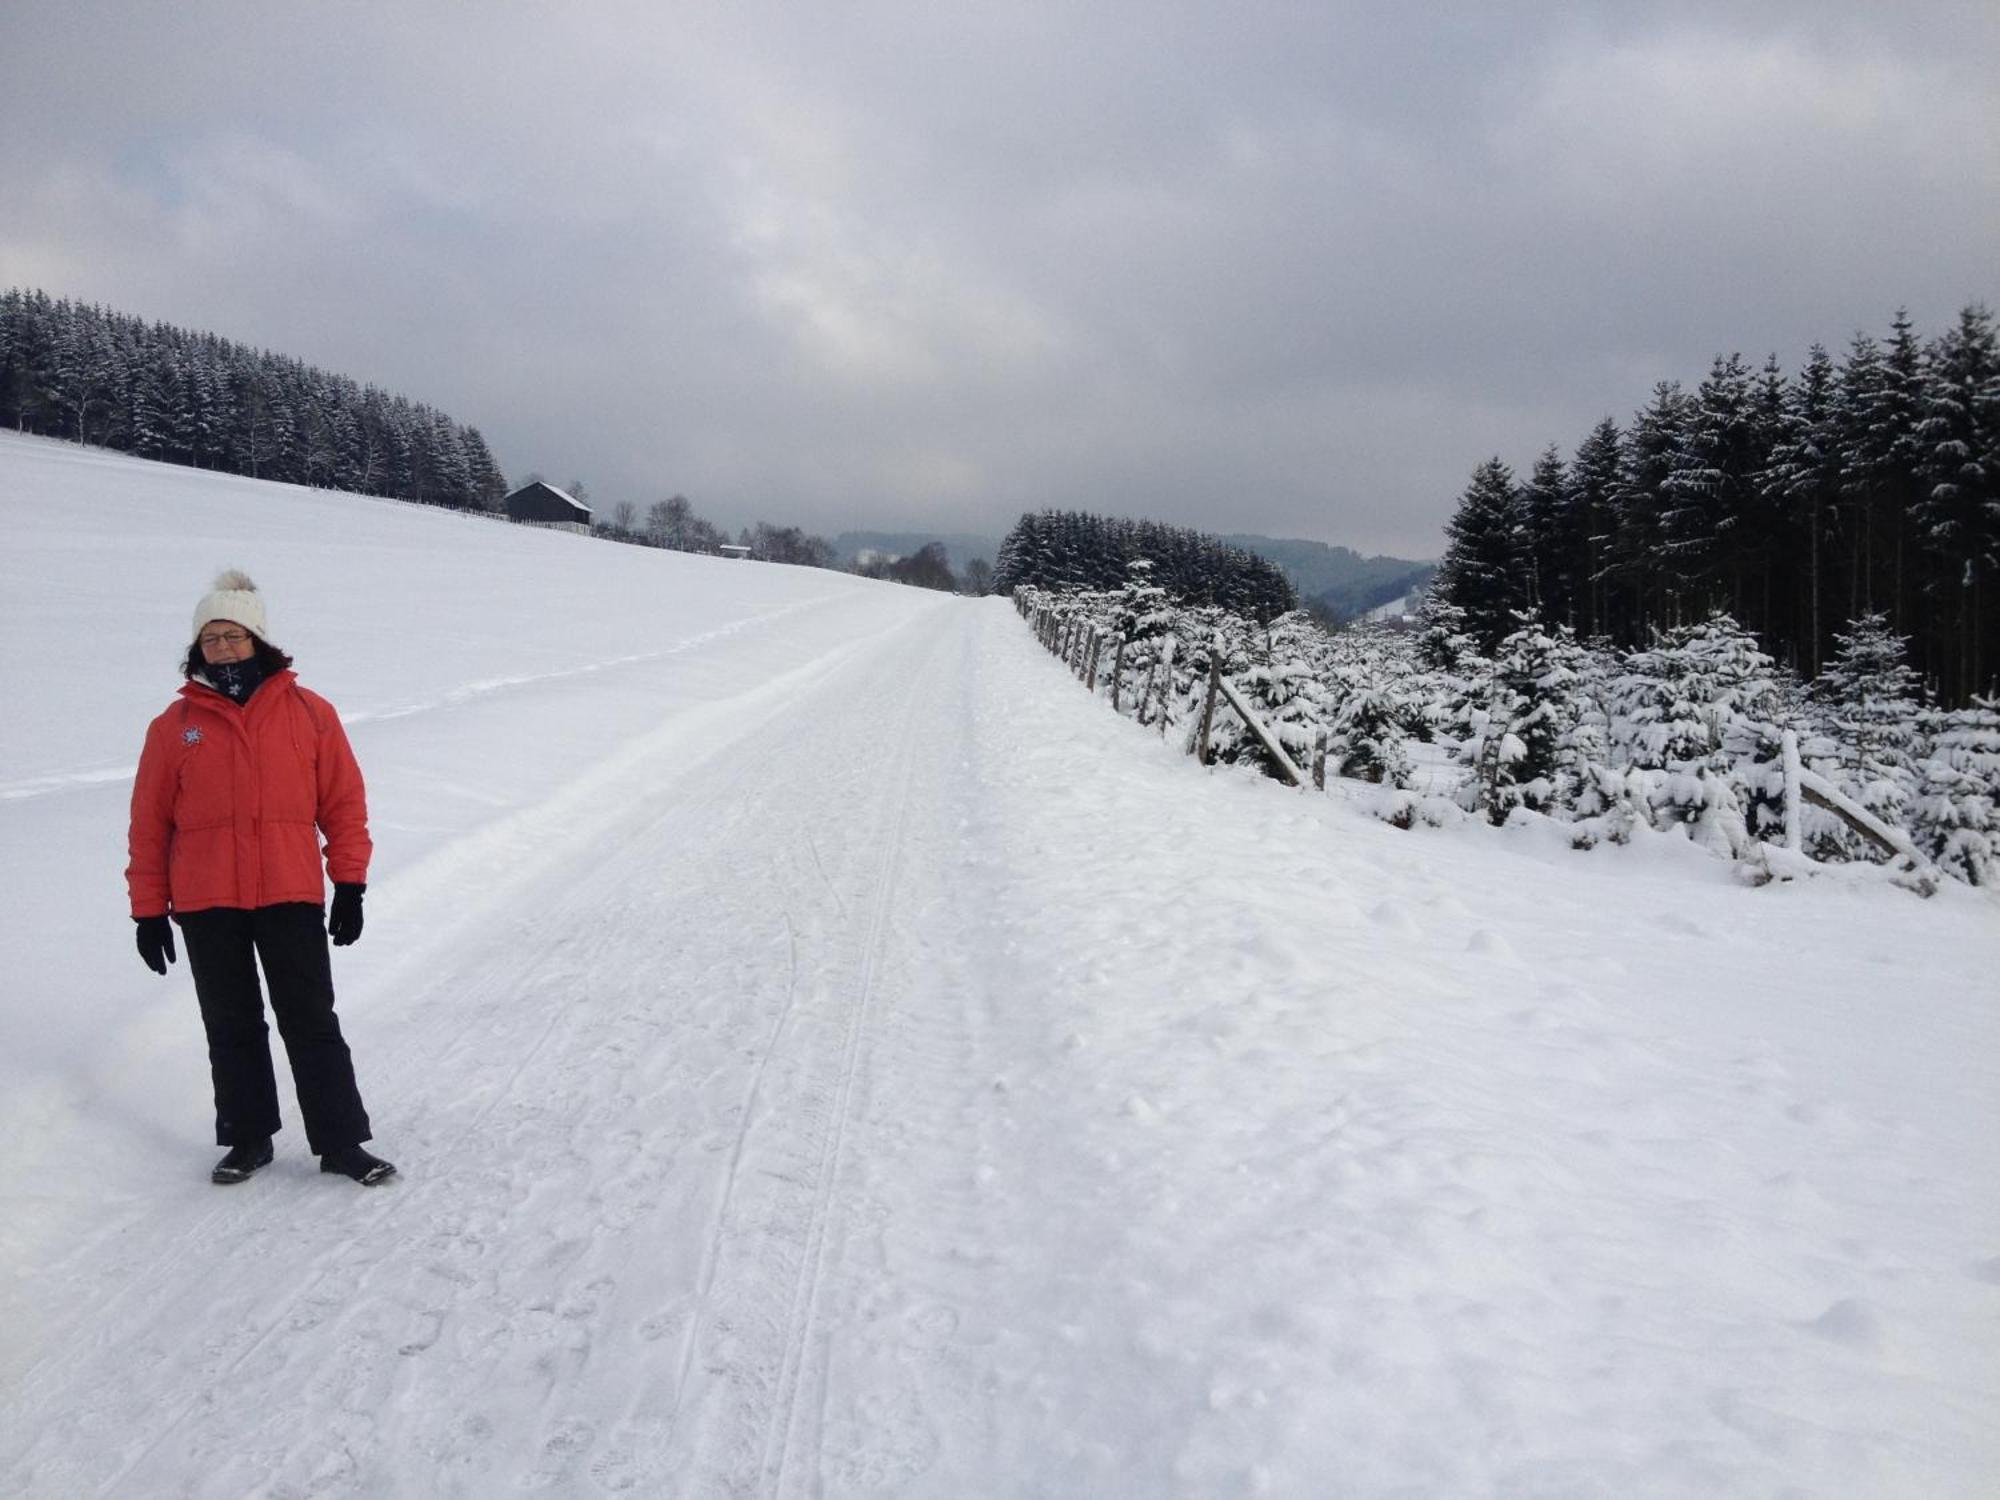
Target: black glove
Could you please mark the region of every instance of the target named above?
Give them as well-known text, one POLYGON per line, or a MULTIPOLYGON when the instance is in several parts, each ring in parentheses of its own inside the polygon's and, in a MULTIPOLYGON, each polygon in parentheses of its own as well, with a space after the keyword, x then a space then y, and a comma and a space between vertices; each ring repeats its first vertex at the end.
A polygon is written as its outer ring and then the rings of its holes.
POLYGON ((143 961, 156 973, 164 976, 168 971, 168 967, 177 957, 171 925, 166 915, 135 918, 137 949, 143 961))
POLYGON ((336 883, 327 926, 333 946, 347 946, 358 940, 364 925, 362 901, 366 887, 364 883, 336 883))

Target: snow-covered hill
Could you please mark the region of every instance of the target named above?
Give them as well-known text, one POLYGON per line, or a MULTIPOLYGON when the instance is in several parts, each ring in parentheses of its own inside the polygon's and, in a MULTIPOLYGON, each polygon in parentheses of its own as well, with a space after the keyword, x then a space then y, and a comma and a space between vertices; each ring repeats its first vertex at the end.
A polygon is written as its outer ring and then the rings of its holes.
POLYGON ((676 556, 0 437, 0 613, 10 714, 0 732, 0 1266, 0 1494, 551 1494, 1049 1496, 1501 1494, 1977 1496, 2000 1468, 1999 919, 1982 895, 1815 882, 1746 890, 1697 850, 1666 840, 1580 857, 1521 830, 1400 833, 1326 799, 1195 768, 1080 693, 1007 608, 812 571, 676 556), (345 715, 370 782, 378 849, 364 941, 335 959, 344 1017, 395 1187, 367 1192, 317 1174, 291 1129, 274 1167, 239 1189, 209 1187, 205 1058, 184 966, 162 981, 139 966, 122 904, 124 800, 144 721, 169 699, 191 604, 223 564, 247 568, 269 593, 274 634, 345 715))

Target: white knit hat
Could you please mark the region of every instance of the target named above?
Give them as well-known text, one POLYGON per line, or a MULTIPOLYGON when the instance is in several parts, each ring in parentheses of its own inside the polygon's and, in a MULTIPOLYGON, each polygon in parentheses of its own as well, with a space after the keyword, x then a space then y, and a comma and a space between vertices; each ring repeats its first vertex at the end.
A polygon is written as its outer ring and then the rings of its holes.
POLYGON ((252 580, 240 570, 230 569, 218 575, 209 593, 200 601, 194 613, 194 636, 198 637, 206 625, 217 620, 235 622, 268 643, 266 612, 262 597, 252 580))

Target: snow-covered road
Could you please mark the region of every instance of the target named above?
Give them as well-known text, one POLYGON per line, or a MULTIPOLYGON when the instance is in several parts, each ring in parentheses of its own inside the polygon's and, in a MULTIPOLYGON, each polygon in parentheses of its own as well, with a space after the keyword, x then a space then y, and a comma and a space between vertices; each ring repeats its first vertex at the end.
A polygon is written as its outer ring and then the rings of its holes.
MULTIPOLYGON (((1676 842, 1578 856, 1522 830, 1399 833, 1326 798, 1198 769, 1076 687, 1000 601, 958 601, 789 570, 740 568, 496 530, 486 568, 624 569, 672 581, 654 639, 608 651, 562 633, 529 663, 471 597, 435 618, 443 664, 333 684, 370 775, 383 851, 363 943, 336 958, 342 1007, 381 1146, 405 1175, 376 1192, 319 1176, 291 1130, 274 1166, 240 1189, 210 1188, 199 1033, 186 980, 140 971, 116 907, 117 757, 143 720, 99 706, 60 727, 78 743, 37 763, 28 744, 0 801, 11 907, 36 918, 5 930, 7 1072, 0 1492, 10 1496, 579 1495, 776 1496, 1984 1495, 2000 1465, 2000 1104, 1999 927, 1991 901, 1959 888, 1926 903, 1872 883, 1740 889, 1722 866, 1676 842)), ((400 529, 439 524, 389 515, 343 586, 393 605, 400 529)), ((22 576, 62 575, 69 533, 30 542, 22 576)), ((270 566, 321 583, 274 522, 270 566)), ((68 595, 53 585, 22 616, 43 621, 68 595)), ((165 698, 151 663, 129 697, 165 698)))

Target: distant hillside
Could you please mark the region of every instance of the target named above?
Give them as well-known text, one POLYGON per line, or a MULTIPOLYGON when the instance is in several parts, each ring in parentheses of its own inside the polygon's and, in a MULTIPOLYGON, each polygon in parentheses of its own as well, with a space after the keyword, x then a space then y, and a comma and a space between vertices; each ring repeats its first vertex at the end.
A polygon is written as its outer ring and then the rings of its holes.
POLYGON ((1365 558, 1348 548, 1302 539, 1277 539, 1251 534, 1235 534, 1221 538, 1228 543, 1266 558, 1283 570, 1303 600, 1320 602, 1344 619, 1358 617, 1371 609, 1424 587, 1436 570, 1436 564, 1380 556, 1365 558))
POLYGON ((901 557, 911 556, 929 542, 943 542, 952 571, 962 574, 967 562, 977 558, 993 564, 999 548, 1000 538, 966 533, 847 531, 833 538, 834 549, 843 564, 853 561, 860 552, 869 551, 901 557))

